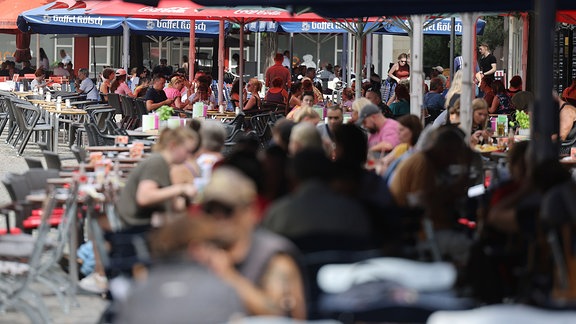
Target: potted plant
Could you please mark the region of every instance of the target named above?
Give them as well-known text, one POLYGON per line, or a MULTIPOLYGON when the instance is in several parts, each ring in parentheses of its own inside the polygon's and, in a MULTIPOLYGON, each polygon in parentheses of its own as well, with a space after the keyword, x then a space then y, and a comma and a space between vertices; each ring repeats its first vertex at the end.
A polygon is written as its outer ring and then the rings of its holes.
POLYGON ((167 105, 162 106, 156 110, 157 115, 158 113, 159 123, 159 129, 161 129, 167 126, 167 121, 172 115, 174 111, 175 110, 171 107, 167 105))
POLYGON ((531 135, 530 134, 530 116, 525 112, 521 110, 516 110, 515 113, 515 122, 511 122, 510 125, 511 126, 515 128, 518 128, 518 135, 527 136, 531 135))

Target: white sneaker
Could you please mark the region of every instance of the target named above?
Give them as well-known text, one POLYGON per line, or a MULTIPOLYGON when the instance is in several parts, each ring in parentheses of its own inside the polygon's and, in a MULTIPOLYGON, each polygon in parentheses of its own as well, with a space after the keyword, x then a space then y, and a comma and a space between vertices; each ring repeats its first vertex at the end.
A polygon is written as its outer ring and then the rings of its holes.
POLYGON ((81 280, 80 280, 78 284, 80 288, 89 292, 100 294, 106 292, 108 288, 108 282, 106 277, 94 272, 81 280))

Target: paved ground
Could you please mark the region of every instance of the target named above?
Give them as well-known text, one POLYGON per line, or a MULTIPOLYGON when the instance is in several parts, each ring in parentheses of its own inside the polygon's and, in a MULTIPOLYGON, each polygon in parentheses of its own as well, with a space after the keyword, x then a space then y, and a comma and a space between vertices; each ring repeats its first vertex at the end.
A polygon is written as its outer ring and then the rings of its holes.
MULTIPOLYGON (((78 295, 77 301, 77 305, 72 307, 69 313, 65 314, 60 306, 56 297, 44 287, 35 283, 34 288, 42 292, 43 299, 49 309, 54 324, 89 324, 96 323, 100 317, 100 315, 106 306, 106 301, 99 296, 95 295, 78 295)), ((43 160, 41 151, 32 139, 21 157, 16 156, 16 150, 9 145, 5 143, 6 135, 6 129, 0 138, 0 180, 9 172, 22 173, 28 169, 24 157, 33 158, 43 160)), ((9 311, 3 314, 0 313, 0 324, 12 324, 31 323, 25 315, 13 311, 9 311)), ((67 159, 62 162, 66 165, 75 164, 73 156, 69 149, 64 145, 59 145, 59 152, 62 158, 67 159)), ((0 185, 0 205, 10 202, 10 198, 3 185, 0 185)), ((0 220, 0 227, 4 227, 4 221, 0 220)))

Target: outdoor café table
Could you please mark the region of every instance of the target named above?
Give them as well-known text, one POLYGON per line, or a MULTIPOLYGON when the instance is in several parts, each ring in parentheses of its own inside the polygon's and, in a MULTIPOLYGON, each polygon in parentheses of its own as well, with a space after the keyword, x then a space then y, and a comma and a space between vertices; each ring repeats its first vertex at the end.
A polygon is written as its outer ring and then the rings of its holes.
POLYGON ((48 113, 51 126, 53 130, 53 137, 52 141, 53 145, 52 149, 54 153, 58 153, 58 134, 60 118, 62 116, 66 116, 74 118, 77 117, 83 117, 87 115, 87 113, 85 110, 79 109, 74 106, 68 108, 64 107, 58 111, 56 107, 56 102, 50 101, 48 102, 44 100, 30 99, 28 101, 32 103, 41 107, 44 112, 48 113))
MULTIPOLYGON (((129 152, 131 148, 132 147, 126 146, 87 146, 85 149, 90 152, 129 152)), ((144 151, 150 151, 152 147, 148 146, 144 146, 144 151)))
POLYGON ((207 114, 207 118, 220 120, 222 122, 228 121, 233 119, 236 117, 236 113, 234 112, 227 112, 221 113, 218 111, 208 111, 207 114))
POLYGON ((150 139, 157 139, 159 135, 159 131, 157 130, 139 131, 131 130, 127 130, 127 133, 129 137, 134 137, 150 139))
POLYGON ((73 179, 72 177, 65 177, 63 178, 51 178, 47 179, 47 184, 58 185, 68 185, 72 183, 73 179))
POLYGON ((49 106, 43 106, 42 109, 50 115, 51 124, 53 129, 53 152, 57 154, 58 148, 58 135, 60 116, 78 117, 82 117, 87 115, 87 112, 85 110, 74 108, 62 108, 61 110, 57 110, 55 107, 49 106))
POLYGON ((560 159, 561 164, 571 169, 576 168, 576 159, 572 159, 569 155, 568 157, 563 157, 565 158, 560 159))
MULTIPOLYGON (((78 245, 78 240, 79 234, 77 230, 78 228, 77 217, 71 217, 70 231, 70 235, 68 243, 69 245, 69 260, 76 260, 77 258, 76 252, 78 245)), ((78 282, 78 266, 77 262, 69 262, 69 276, 70 280, 73 284, 73 294, 77 293, 76 292, 76 285, 78 282)), ((46 190, 42 193, 36 193, 26 196, 26 201, 34 203, 41 203, 45 202, 47 195, 46 190)), ((58 203, 62 204, 67 202, 68 194, 56 194, 55 198, 58 203)), ((76 202, 80 204, 83 202, 77 199, 76 198, 76 202)), ((60 181, 58 180, 54 179, 51 181, 60 181)), ((74 180, 70 179, 70 183, 74 180)))
POLYGON ((33 95, 37 95, 39 94, 31 91, 19 92, 21 91, 15 91, 13 92, 18 98, 22 99, 26 99, 27 97, 28 96, 33 95))

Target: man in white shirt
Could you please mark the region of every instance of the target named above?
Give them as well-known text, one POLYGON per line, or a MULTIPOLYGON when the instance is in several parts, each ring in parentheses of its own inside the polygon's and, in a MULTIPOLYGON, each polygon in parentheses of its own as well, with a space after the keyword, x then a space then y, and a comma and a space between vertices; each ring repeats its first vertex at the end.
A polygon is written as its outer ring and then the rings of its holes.
POLYGON ((60 50, 61 61, 64 65, 69 64, 67 63, 71 62, 71 57, 66 53, 67 52, 63 49, 60 50))
POLYGON ((288 68, 289 69, 291 68, 291 64, 290 53, 287 49, 283 54, 284 57, 282 65, 288 68))
POLYGON ((98 101, 99 99, 98 94, 98 90, 91 79, 88 77, 89 71, 85 68, 81 68, 78 72, 78 78, 81 82, 78 88, 77 92, 81 94, 86 94, 86 100, 93 101, 98 101))

